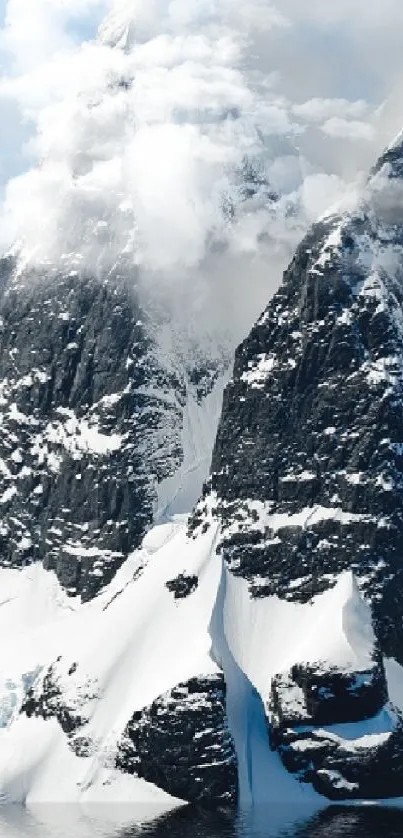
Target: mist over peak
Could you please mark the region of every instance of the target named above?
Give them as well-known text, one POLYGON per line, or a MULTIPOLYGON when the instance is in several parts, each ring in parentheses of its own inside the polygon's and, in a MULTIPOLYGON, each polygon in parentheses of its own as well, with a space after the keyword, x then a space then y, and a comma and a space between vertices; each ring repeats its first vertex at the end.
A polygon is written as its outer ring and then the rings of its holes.
MULTIPOLYGON (((382 141, 376 105, 346 93, 312 96, 312 84, 290 91, 290 80, 296 69, 288 52, 301 19, 298 10, 287 0, 274 5, 258 0, 245 7, 239 0, 152 0, 86 0, 85 4, 42 1, 24 17, 27 0, 9 0, 0 43, 11 61, 0 83, 0 105, 17 108, 28 134, 21 146, 24 157, 21 172, 6 181, 1 212, 1 239, 4 252, 16 244, 22 264, 48 270, 88 271, 103 277, 120 264, 130 267, 136 282, 168 300, 174 311, 192 311, 201 331, 225 328, 235 346, 277 286, 288 260, 310 223, 353 188, 359 170, 373 160, 382 141)), ((317 14, 314 25, 326 28, 330 21, 317 14)))

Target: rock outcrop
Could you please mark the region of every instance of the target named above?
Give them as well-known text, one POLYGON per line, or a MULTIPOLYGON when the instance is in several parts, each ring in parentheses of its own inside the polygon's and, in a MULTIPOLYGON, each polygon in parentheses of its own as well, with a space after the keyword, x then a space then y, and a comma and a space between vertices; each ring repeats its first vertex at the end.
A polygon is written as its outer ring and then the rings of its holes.
POLYGON ((278 752, 286 768, 304 783, 311 783, 318 792, 334 800, 376 798, 400 796, 403 791, 403 762, 401 758, 403 743, 403 717, 388 701, 387 685, 382 664, 378 662, 368 671, 348 672, 323 666, 295 665, 290 672, 275 677, 272 682, 270 703, 267 709, 268 725, 271 747, 278 752))
POLYGON ((133 714, 119 747, 117 766, 125 772, 137 775, 165 790, 174 797, 206 805, 233 804, 237 802, 238 790, 237 763, 234 746, 226 718, 226 685, 222 675, 193 678, 155 700, 151 706, 133 714))
POLYGON ((96 744, 85 730, 89 720, 89 708, 93 707, 99 698, 99 692, 96 684, 87 679, 83 680, 76 663, 67 666, 61 657, 44 672, 40 672, 32 684, 26 692, 19 712, 29 718, 35 717, 44 719, 45 721, 56 720, 60 726, 72 751, 79 757, 87 757, 93 755, 96 751, 96 744))

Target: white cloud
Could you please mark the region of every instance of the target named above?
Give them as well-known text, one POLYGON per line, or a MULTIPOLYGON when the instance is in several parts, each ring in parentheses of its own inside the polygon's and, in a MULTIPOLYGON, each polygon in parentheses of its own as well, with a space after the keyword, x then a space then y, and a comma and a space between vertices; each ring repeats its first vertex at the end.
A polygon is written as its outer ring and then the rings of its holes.
POLYGON ((31 260, 54 260, 79 250, 92 270, 105 270, 123 253, 150 283, 192 287, 192 297, 202 299, 206 315, 213 310, 218 322, 228 316, 228 297, 234 302, 230 317, 237 334, 249 326, 251 317, 261 309, 306 226, 345 193, 349 181, 372 161, 384 140, 384 125, 397 123, 401 97, 394 97, 387 112, 378 110, 389 83, 399 78, 403 62, 394 52, 396 26, 403 18, 401 5, 389 0, 389 25, 379 16, 387 1, 374 0, 370 10, 359 0, 331 4, 316 0, 255 0, 248 4, 237 0, 27 0, 8 0, 6 26, 0 37, 0 48, 9 55, 9 73, 0 81, 0 104, 18 106, 22 120, 31 124, 31 139, 24 145, 28 171, 10 179, 6 189, 1 225, 4 247, 17 238, 31 260), (246 196, 238 175, 247 157, 280 197, 271 205, 263 186, 254 197, 246 196), (376 39, 382 44, 389 36, 392 47, 379 70, 379 90, 372 96, 376 39), (108 13, 97 42, 80 44, 79 32, 95 25, 108 13), (371 57, 371 67, 358 91, 354 64, 358 59, 364 68, 371 57), (336 44, 334 55, 323 52, 323 43, 336 44))
POLYGON ((322 127, 322 131, 326 134, 333 137, 344 138, 355 141, 360 141, 364 140, 373 141, 375 134, 374 128, 370 123, 356 120, 350 120, 340 117, 332 117, 326 121, 322 127))
MULTIPOLYGON (((3 225, 10 239, 20 239, 31 259, 55 261, 60 253, 83 249, 93 268, 113 262, 122 250, 132 253, 133 263, 154 271, 198 267, 206 255, 207 243, 215 239, 227 244, 231 231, 223 209, 223 200, 236 200, 235 174, 245 158, 265 155, 265 137, 296 131, 288 114, 287 104, 276 93, 263 100, 242 69, 244 55, 243 32, 248 21, 239 3, 229 0, 183 6, 179 3, 137 3, 136 23, 143 35, 139 43, 127 39, 134 4, 119 3, 101 29, 102 42, 84 44, 77 48, 63 37, 68 6, 60 0, 50 11, 50 0, 40 0, 39 11, 56 34, 57 52, 51 49, 27 72, 22 71, 3 81, 0 93, 19 102, 24 114, 36 124, 29 149, 37 165, 7 186, 3 225)), ((21 34, 15 7, 23 0, 10 0, 7 36, 20 56, 19 36, 25 45, 25 25, 21 34)), ((256 15, 263 4, 252 5, 251 27, 256 26, 256 15)), ((283 19, 273 14, 270 25, 280 25, 283 19)))
POLYGON ((302 185, 302 197, 303 203, 310 221, 314 221, 336 203, 340 200, 345 185, 341 179, 336 175, 316 174, 306 175, 302 185))
POLYGON ((251 0, 247 5, 236 0, 146 0, 118 0, 112 4, 111 11, 101 28, 101 38, 110 43, 115 43, 123 37, 144 40, 161 33, 175 34, 184 33, 198 33, 202 30, 213 36, 225 28, 232 33, 249 33, 256 29, 267 31, 275 27, 283 27, 290 24, 286 17, 276 5, 264 0, 251 0))
POLYGON ((68 25, 79 19, 84 20, 91 14, 103 15, 108 7, 108 0, 8 0, 6 8, 5 25, 1 35, 0 46, 3 51, 7 51, 11 57, 16 68, 21 71, 27 71, 44 63, 50 57, 71 46, 72 38, 68 30, 68 25))
POLYGON ((354 119, 365 116, 369 111, 368 103, 363 100, 353 101, 337 98, 329 99, 313 98, 301 104, 298 104, 293 107, 293 111, 296 116, 307 122, 318 123, 334 118, 350 118, 354 119))
POLYGON ((374 0, 370 3, 365 0, 340 0, 336 3, 326 2, 322 0, 277 0, 277 7, 285 16, 294 21, 312 22, 316 25, 327 28, 340 24, 349 25, 348 36, 354 35, 358 27, 365 32, 375 29, 379 31, 379 28, 390 30, 393 26, 403 21, 403 10, 400 0, 374 0))

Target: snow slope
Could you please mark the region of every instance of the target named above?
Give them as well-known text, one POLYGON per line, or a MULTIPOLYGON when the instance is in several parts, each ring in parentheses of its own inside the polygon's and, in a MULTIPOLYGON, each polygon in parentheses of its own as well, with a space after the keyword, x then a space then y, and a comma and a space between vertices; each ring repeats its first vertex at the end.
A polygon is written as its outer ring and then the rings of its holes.
POLYGON ((7 591, 1 612, 3 635, 14 639, 0 650, 0 665, 3 676, 0 784, 3 799, 10 801, 91 801, 105 798, 142 801, 150 795, 144 783, 119 775, 110 766, 118 740, 134 710, 142 707, 173 686, 195 674, 217 672, 209 653, 211 642, 207 629, 214 602, 220 570, 211 559, 212 536, 208 535, 196 544, 186 561, 187 570, 198 574, 201 583, 195 595, 178 607, 164 583, 183 570, 186 538, 184 521, 175 519, 171 523, 157 528, 146 538, 142 549, 128 560, 109 588, 93 602, 84 606, 70 600, 63 594, 54 577, 39 566, 19 571, 4 572, 3 591, 7 591), (79 759, 70 752, 57 722, 18 717, 18 707, 25 689, 42 667, 47 667, 60 656, 68 669, 78 662, 77 676, 72 690, 90 718, 86 733, 96 745, 96 756, 89 759, 79 759))
MULTIPOLYGON (((370 611, 362 601, 351 573, 342 574, 336 586, 307 605, 284 602, 275 597, 252 600, 245 582, 230 575, 215 550, 219 533, 216 524, 196 539, 188 538, 186 516, 175 516, 168 522, 152 528, 140 549, 127 560, 112 583, 88 605, 67 597, 54 576, 38 565, 21 570, 1 570, 2 600, 0 605, 1 667, 0 793, 2 802, 23 802, 29 805, 47 802, 137 802, 167 809, 180 803, 145 781, 124 775, 114 768, 117 745, 134 711, 148 706, 155 698, 192 677, 217 673, 222 666, 227 686, 227 711, 238 759, 241 804, 294 801, 311 806, 321 805, 321 797, 286 772, 277 753, 270 751, 264 707, 269 696, 272 676, 287 671, 294 662, 329 662, 334 665, 364 669, 368 665, 373 644, 370 611), (26 691, 54 663, 64 689, 64 699, 88 720, 83 732, 93 745, 90 756, 78 757, 70 748, 58 721, 18 715, 26 691), (182 573, 199 577, 198 589, 186 599, 175 600, 165 583, 182 573)), ((362 737, 388 732, 387 720, 383 718, 352 735, 362 737)))
POLYGON ((172 515, 188 513, 197 502, 205 479, 209 472, 217 428, 221 413, 224 390, 229 380, 230 374, 229 370, 219 377, 212 390, 203 400, 198 401, 196 392, 189 386, 186 404, 183 410, 183 425, 181 437, 183 456, 183 462, 174 475, 161 482, 158 487, 158 501, 155 521, 170 519, 172 515))
POLYGON ((348 572, 341 575, 336 586, 306 605, 288 602, 275 596, 263 599, 251 599, 246 580, 237 579, 227 572, 227 594, 224 607, 224 631, 234 656, 264 700, 269 700, 272 677, 276 674, 288 671, 295 662, 314 663, 318 662, 327 663, 345 670, 360 671, 371 666, 375 638, 372 630, 370 609, 361 598, 352 573, 348 572))

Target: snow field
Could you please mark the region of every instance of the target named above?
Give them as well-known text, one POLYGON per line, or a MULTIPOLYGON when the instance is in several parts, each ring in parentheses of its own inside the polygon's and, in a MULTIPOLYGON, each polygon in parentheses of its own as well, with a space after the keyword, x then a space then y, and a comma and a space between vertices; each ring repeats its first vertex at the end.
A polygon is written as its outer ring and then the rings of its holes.
MULTIPOLYGON (((54 576, 38 565, 20 570, 1 570, 0 630, 3 642, 0 648, 0 800, 32 805, 70 801, 82 804, 113 802, 144 804, 165 809, 181 803, 141 780, 121 774, 114 767, 117 744, 134 711, 147 706, 170 689, 194 676, 216 673, 222 666, 226 680, 228 717, 238 756, 241 806, 285 802, 317 807, 325 802, 310 787, 302 785, 285 770, 278 755, 270 751, 264 705, 269 699, 272 676, 287 671, 295 662, 323 663, 360 672, 370 666, 374 642, 370 609, 362 599, 352 573, 342 573, 335 586, 306 605, 284 601, 274 597, 252 600, 246 582, 231 576, 216 553, 218 526, 212 522, 206 534, 190 540, 187 535, 187 517, 178 515, 149 531, 140 549, 126 561, 111 584, 92 602, 84 605, 77 599, 68 599, 54 576), (81 731, 93 746, 89 756, 76 757, 57 721, 17 716, 27 688, 54 663, 65 701, 89 721, 81 731), (176 600, 165 584, 182 573, 199 577, 198 589, 186 599, 176 600)), ((324 729, 323 734, 345 739, 356 749, 387 736, 394 721, 386 711, 363 725, 335 726, 324 729)), ((387 665, 392 701, 403 706, 401 668, 391 660, 387 665)))

